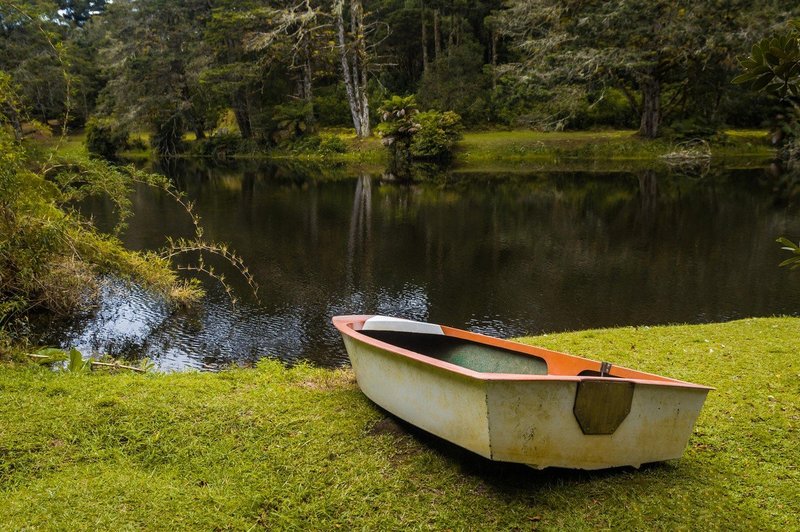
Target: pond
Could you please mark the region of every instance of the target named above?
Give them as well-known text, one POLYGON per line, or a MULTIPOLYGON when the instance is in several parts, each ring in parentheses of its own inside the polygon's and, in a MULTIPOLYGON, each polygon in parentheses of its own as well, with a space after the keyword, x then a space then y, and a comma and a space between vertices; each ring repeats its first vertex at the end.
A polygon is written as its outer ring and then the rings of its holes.
MULTIPOLYGON (((336 314, 377 313, 431 321, 503 337, 600 327, 722 321, 751 316, 796 315, 800 309, 800 274, 776 266, 785 256, 774 238, 800 235, 800 221, 776 188, 776 178, 766 169, 715 169, 699 177, 654 170, 628 172, 538 171, 521 167, 512 171, 474 172, 454 170, 429 174, 423 182, 399 183, 359 169, 248 164, 236 167, 208 167, 191 161, 175 161, 162 169, 195 203, 210 240, 228 243, 243 257, 260 286, 258 301, 248 294, 247 285, 223 264, 218 265, 243 298, 233 307, 218 284, 207 280, 208 295, 198 308, 174 312, 140 289, 109 281, 98 312, 74 323, 46 325, 46 342, 129 358, 150 356, 161 369, 214 368, 273 356, 290 363, 303 360, 327 367, 347 364, 342 342, 329 321, 336 314)), ((136 213, 122 239, 134 249, 157 249, 167 237, 192 236, 192 224, 185 212, 161 192, 141 187, 133 198, 136 213)), ((86 205, 102 226, 112 224, 111 205, 99 200, 86 205)))

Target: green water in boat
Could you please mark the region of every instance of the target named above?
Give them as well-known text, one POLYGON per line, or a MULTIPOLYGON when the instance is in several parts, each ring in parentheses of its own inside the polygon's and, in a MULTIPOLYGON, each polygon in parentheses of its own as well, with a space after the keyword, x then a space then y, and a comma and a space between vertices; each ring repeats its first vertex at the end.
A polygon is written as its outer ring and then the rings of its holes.
POLYGON ((465 340, 441 335, 388 331, 361 331, 361 333, 376 339, 411 351, 482 373, 528 374, 543 375, 547 374, 547 364, 542 358, 465 340))

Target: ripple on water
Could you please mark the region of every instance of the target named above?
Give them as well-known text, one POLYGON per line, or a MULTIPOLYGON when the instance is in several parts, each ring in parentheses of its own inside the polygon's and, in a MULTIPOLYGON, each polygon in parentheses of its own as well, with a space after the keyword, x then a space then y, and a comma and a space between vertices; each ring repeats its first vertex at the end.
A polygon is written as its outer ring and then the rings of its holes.
POLYGON ((331 297, 320 313, 307 308, 269 307, 248 303, 232 306, 222 290, 210 288, 200 305, 186 310, 173 310, 159 298, 136 286, 119 281, 109 280, 103 285, 99 307, 92 316, 55 334, 56 342, 64 348, 75 347, 85 354, 108 354, 117 358, 135 359, 147 357, 162 371, 180 371, 188 369, 215 370, 232 365, 250 365, 263 358, 276 358, 290 364, 305 360, 327 367, 345 366, 348 361, 340 336, 331 323, 331 316, 354 313, 383 314, 425 321, 429 313, 428 297, 423 287, 408 283, 396 291, 380 288, 351 292, 341 297, 331 297))

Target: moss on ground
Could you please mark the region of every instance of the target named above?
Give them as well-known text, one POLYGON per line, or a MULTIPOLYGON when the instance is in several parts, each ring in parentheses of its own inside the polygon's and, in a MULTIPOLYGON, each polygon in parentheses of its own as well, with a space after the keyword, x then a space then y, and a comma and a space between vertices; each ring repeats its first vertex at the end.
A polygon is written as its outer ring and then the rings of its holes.
POLYGON ((796 506, 800 496, 800 318, 772 318, 708 325, 596 330, 529 338, 524 341, 717 387, 709 396, 683 459, 667 463, 597 472, 558 470, 537 471, 521 466, 489 462, 402 424, 394 424, 359 392, 350 372, 299 367, 289 370, 272 361, 253 369, 218 373, 75 375, 28 367, 0 366, 0 521, 6 529, 247 529, 263 527, 317 529, 597 529, 799 529, 800 521, 796 506))

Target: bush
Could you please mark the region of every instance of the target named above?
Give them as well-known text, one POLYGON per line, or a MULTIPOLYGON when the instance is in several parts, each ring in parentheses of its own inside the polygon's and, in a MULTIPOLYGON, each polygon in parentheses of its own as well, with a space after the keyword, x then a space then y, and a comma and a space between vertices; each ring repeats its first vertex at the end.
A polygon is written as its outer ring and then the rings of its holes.
POLYGON ((430 159, 446 159, 450 157, 456 142, 461 139, 463 129, 460 116, 456 112, 448 111, 443 113, 436 111, 429 111, 415 115, 415 119, 418 124, 418 130, 413 136, 411 144, 411 154, 413 158, 430 159))
POLYGON ((322 139, 318 151, 324 155, 335 154, 342 154, 347 152, 347 144, 340 138, 336 136, 331 136, 322 139))
POLYGON ((315 153, 319 151, 322 143, 321 137, 317 135, 302 135, 300 136, 295 136, 283 141, 278 145, 281 149, 295 153, 315 153))
POLYGON ((128 252, 114 235, 101 233, 91 222, 69 206, 90 196, 101 196, 110 199, 120 220, 115 229, 120 230, 131 211, 130 194, 135 182, 169 183, 164 179, 140 172, 130 167, 115 167, 103 160, 56 155, 48 175, 36 170, 39 155, 17 142, 5 128, 0 128, 0 327, 35 310, 45 310, 61 316, 88 309, 96 293, 100 275, 109 274, 136 280, 165 296, 182 283, 166 258, 154 253, 128 252))
POLYGON ((405 167, 414 159, 436 159, 440 160, 449 158, 455 144, 461 137, 463 129, 460 115, 451 111, 442 112, 436 111, 418 112, 415 96, 402 97, 394 96, 384 102, 379 110, 382 121, 375 130, 383 138, 383 144, 389 149, 392 162, 403 162, 405 167))
POLYGON ((192 155, 202 157, 209 157, 219 159, 225 159, 238 153, 243 150, 243 139, 239 135, 228 133, 218 133, 208 138, 195 141, 192 146, 192 155))
POLYGON ((333 126, 338 127, 353 127, 352 118, 343 83, 315 88, 315 95, 313 99, 313 108, 318 121, 320 125, 329 127, 333 126))
POLYGON ((128 143, 129 131, 113 119, 105 118, 91 118, 86 125, 86 145, 89 152, 96 155, 109 159, 113 159, 118 153, 128 147, 128 143))
POLYGON ((308 137, 310 133, 315 133, 316 127, 314 120, 313 105, 306 102, 298 101, 275 106, 272 118, 275 124, 275 128, 271 133, 270 137, 275 144, 281 144, 308 137))
POLYGON ((697 139, 712 140, 716 142, 723 142, 725 139, 725 135, 719 132, 719 126, 708 122, 700 118, 687 118, 689 119, 678 120, 662 128, 662 136, 675 140, 681 141, 697 139))

